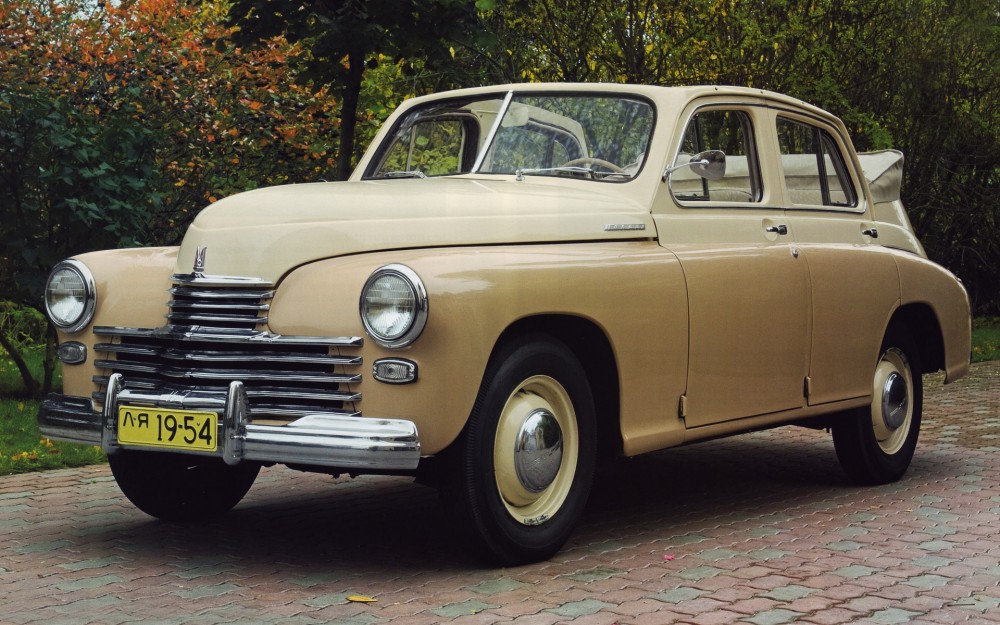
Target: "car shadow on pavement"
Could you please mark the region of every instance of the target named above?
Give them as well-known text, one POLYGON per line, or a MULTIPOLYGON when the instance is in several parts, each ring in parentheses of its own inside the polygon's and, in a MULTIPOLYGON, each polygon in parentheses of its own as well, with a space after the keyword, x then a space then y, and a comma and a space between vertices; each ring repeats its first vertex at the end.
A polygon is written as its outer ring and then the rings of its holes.
MULTIPOLYGON (((221 521, 202 525, 162 523, 135 512, 132 519, 105 529, 103 538, 138 559, 179 567, 215 567, 222 574, 246 576, 279 562, 306 577, 321 575, 334 579, 395 575, 428 570, 460 572, 483 569, 458 538, 460 532, 435 490, 407 478, 389 477, 332 478, 274 469, 266 470, 246 500, 221 521)), ((722 519, 762 524, 780 517, 790 508, 835 507, 838 501, 850 502, 862 488, 851 485, 841 471, 828 434, 820 432, 782 436, 800 430, 784 428, 654 453, 630 460, 617 460, 598 471, 588 508, 567 548, 553 560, 579 558, 578 550, 591 550, 641 531, 646 538, 660 536, 666 540, 715 526, 722 519)), ((906 482, 921 472, 919 454, 906 482)))

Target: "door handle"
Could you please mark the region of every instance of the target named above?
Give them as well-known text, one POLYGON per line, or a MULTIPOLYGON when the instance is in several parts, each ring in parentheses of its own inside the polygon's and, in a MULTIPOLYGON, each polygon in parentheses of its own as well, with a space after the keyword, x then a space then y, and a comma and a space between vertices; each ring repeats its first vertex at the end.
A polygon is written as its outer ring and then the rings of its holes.
POLYGON ((873 227, 866 229, 862 230, 862 234, 870 237, 874 239, 879 237, 877 228, 873 227))
POLYGON ((781 225, 769 226, 765 228, 765 232, 770 233, 774 233, 780 235, 787 235, 788 229, 786 225, 782 224, 781 225))

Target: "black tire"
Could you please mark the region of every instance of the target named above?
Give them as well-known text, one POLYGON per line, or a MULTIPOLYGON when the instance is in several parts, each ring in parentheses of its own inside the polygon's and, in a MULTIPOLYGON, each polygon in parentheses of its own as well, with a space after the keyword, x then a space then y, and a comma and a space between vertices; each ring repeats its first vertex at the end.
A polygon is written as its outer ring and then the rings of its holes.
POLYGON ((122 492, 138 508, 149 515, 165 521, 189 522, 208 521, 221 517, 241 501, 252 485, 260 470, 258 463, 244 463, 234 466, 227 465, 220 458, 209 458, 178 454, 122 450, 108 457, 112 472, 122 492))
POLYGON ((904 475, 909 466, 916 448, 922 413, 922 383, 919 353, 910 335, 902 330, 890 330, 884 339, 873 378, 873 398, 870 405, 844 414, 833 426, 832 431, 835 448, 841 466, 853 481, 863 484, 883 484, 896 481, 904 475))
POLYGON ((596 440, 595 409, 591 390, 583 367, 564 344, 544 335, 531 335, 501 348, 488 366, 474 409, 460 439, 455 444, 446 493, 477 553, 492 564, 515 565, 545 560, 559 551, 569 537, 583 511, 593 482, 596 440), (534 451, 527 440, 538 441, 541 451, 534 451), (526 430, 536 437, 520 437, 526 430))

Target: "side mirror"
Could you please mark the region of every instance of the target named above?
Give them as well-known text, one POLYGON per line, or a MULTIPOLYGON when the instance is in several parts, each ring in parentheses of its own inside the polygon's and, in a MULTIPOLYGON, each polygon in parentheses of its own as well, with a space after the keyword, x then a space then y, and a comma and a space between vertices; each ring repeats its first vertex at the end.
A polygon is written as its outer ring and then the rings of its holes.
POLYGON ((724 177, 726 170, 726 157, 724 152, 719 150, 708 150, 692 156, 689 162, 669 167, 664 171, 663 180, 666 181, 669 175, 675 171, 688 167, 697 175, 702 178, 712 181, 720 180, 724 177))

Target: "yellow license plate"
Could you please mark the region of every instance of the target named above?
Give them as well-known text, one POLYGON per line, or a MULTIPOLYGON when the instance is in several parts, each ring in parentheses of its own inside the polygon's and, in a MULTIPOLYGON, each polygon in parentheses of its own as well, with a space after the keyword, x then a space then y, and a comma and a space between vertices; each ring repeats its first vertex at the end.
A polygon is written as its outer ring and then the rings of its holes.
POLYGON ((131 406, 120 406, 118 410, 118 443, 128 445, 147 446, 204 451, 213 451, 217 450, 218 424, 218 414, 213 412, 173 410, 168 410, 131 406))

